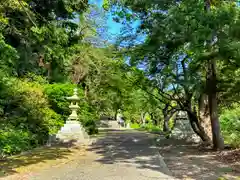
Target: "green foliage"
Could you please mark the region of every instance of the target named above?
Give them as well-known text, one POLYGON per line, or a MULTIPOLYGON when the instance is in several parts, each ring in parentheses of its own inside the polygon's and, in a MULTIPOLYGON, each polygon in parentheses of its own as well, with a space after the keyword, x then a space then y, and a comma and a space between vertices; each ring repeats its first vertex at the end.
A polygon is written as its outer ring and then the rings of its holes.
POLYGON ((128 109, 129 114, 138 114, 138 106, 134 107, 130 104, 134 102, 130 97, 134 94, 129 81, 124 78, 125 74, 123 55, 116 55, 114 47, 106 47, 106 43, 101 40, 97 35, 97 26, 93 23, 93 19, 90 20, 86 18, 89 14, 87 10, 88 6, 88 1, 74 1, 64 0, 44 2, 37 0, 25 1, 14 0, 10 1, 2 2, 0 8, 0 80, 0 124, 3 134, 1 143, 1 147, 5 154, 16 153, 45 143, 48 135, 56 133, 70 113, 69 104, 65 97, 71 96, 75 86, 71 82, 84 84, 87 90, 87 96, 85 100, 83 98, 83 88, 79 87, 79 94, 82 98, 80 102, 79 118, 90 135, 97 132, 95 121, 99 119, 99 114, 103 113, 114 114, 118 108, 124 108, 128 109), (22 137, 23 141, 19 141, 14 131, 22 137), (96 45, 89 43, 93 39, 95 39, 96 45), (78 24, 75 20, 78 16, 80 20, 78 24), (104 44, 104 46, 99 47, 99 44, 104 44), (131 91, 132 95, 127 93, 131 91), (16 149, 13 148, 16 143, 16 149), (115 61, 111 61, 114 57, 115 61))
POLYGON ((145 116, 145 121, 147 124, 151 124, 152 123, 151 120, 151 116, 147 113, 145 116))
POLYGON ((147 123, 149 124, 146 124, 143 128, 149 132, 158 133, 162 132, 162 129, 158 126, 153 125, 152 123, 147 123))
POLYGON ((49 134, 55 134, 60 128, 63 125, 63 121, 62 117, 49 108, 48 101, 46 97, 43 92, 41 85, 35 82, 30 82, 24 79, 6 78, 1 80, 0 84, 3 90, 0 93, 0 106, 4 108, 2 108, 1 124, 0 125, 3 132, 2 137, 1 146, 3 152, 9 154, 13 154, 26 149, 30 149, 46 142, 49 134), (23 140, 19 140, 20 137, 23 140), (19 136, 16 134, 19 133, 19 136))
POLYGON ((174 120, 176 117, 176 113, 170 118, 169 123, 169 128, 172 129, 173 129, 175 124, 174 125, 174 120))
POLYGON ((162 129, 158 126, 153 125, 152 123, 148 123, 145 125, 144 125, 137 123, 131 123, 130 127, 134 129, 143 130, 154 133, 158 133, 162 132, 162 129))
POLYGON ((98 133, 98 129, 96 124, 96 120, 90 119, 86 120, 84 120, 82 121, 82 125, 85 127, 86 131, 89 135, 97 134, 98 133))
MULTIPOLYGON (((69 107, 70 102, 65 98, 73 95, 73 90, 76 86, 72 84, 64 84, 56 83, 54 84, 49 84, 45 85, 45 91, 44 91, 48 98, 50 105, 51 108, 62 117, 66 120, 70 114, 71 113, 69 107)), ((95 134, 98 132, 97 127, 95 121, 99 119, 96 109, 93 108, 89 103, 84 100, 83 95, 83 90, 80 88, 78 88, 78 94, 81 99, 79 105, 80 109, 78 113, 79 114, 79 118, 86 130, 89 134, 95 134)))
POLYGON ((86 130, 90 135, 92 134, 96 134, 98 133, 97 124, 96 126, 96 121, 99 120, 99 115, 97 114, 97 110, 86 102, 82 102, 80 105, 79 116, 79 118, 86 130))
MULTIPOLYGON (((145 97, 141 97, 143 92, 136 93, 136 89, 132 88, 132 84, 126 76, 127 69, 122 55, 117 54, 114 47, 106 47, 106 43, 98 36, 97 29, 100 26, 94 24, 87 10, 88 4, 87 0, 75 2, 67 0, 55 2, 47 2, 43 3, 38 0, 26 1, 21 1, 22 5, 16 0, 9 2, 3 2, 0 8, 0 31, 1 35, 0 40, 1 61, 0 65, 5 77, 5 71, 25 79, 22 83, 19 80, 10 78, 10 82, 0 82, 6 86, 2 92, 2 99, 0 109, 0 113, 7 119, 9 123, 24 131, 37 136, 35 144, 41 144, 49 134, 55 133, 64 120, 66 120, 70 112, 69 107, 69 103, 65 98, 71 96, 74 87, 71 83, 80 83, 87 89, 84 89, 87 96, 83 99, 83 87, 78 88, 81 99, 80 103, 79 118, 90 135, 97 132, 95 121, 99 119, 99 114, 107 114, 113 116, 118 108, 123 109, 128 115, 127 119, 135 121, 138 119, 140 112, 146 104, 145 97), (79 17, 79 24, 72 20, 79 17), (93 41, 97 44, 88 43, 93 41)), ((106 0, 103 7, 107 8, 108 4, 106 0)), ((129 77, 135 76, 130 73, 129 77)))
POLYGON ((4 40, 4 38, 0 32, 0 63, 0 67, 1 71, 2 71, 9 74, 13 74, 15 73, 14 70, 15 62, 18 58, 17 52, 14 48, 7 44, 6 43, 4 40))
POLYGON ((60 128, 61 127, 63 126, 64 122, 62 116, 61 116, 51 109, 47 107, 48 108, 44 108, 39 111, 43 114, 43 119, 42 119, 44 122, 45 126, 49 127, 48 128, 48 133, 46 134, 51 135, 56 134, 60 128))
POLYGON ((82 39, 81 34, 79 34, 80 27, 77 23, 72 21, 74 19, 79 15, 86 11, 88 7, 88 1, 84 0, 78 1, 74 1, 64 0, 43 2, 38 0, 24 1, 13 0, 11 1, 7 1, 1 2, 0 13, 0 48, 1 54, 4 58, 1 57, 1 61, 0 65, 4 65, 8 68, 14 68, 12 70, 20 76, 24 76, 26 73, 31 72, 49 77, 47 78, 54 82, 62 82, 68 80, 69 67, 71 63, 71 54, 69 50, 71 49, 72 45, 78 44, 82 39), (4 49, 2 51, 2 39, 4 39, 7 45, 16 51, 11 54, 7 53, 3 53, 4 49), (43 67, 39 67, 38 61, 42 56, 44 63, 48 63, 51 64, 51 69, 47 70, 43 67))
MULTIPOLYGON (((61 27, 57 27, 53 24, 49 24, 49 25, 41 27, 41 28, 36 27, 32 27, 31 30, 31 35, 34 40, 32 43, 32 46, 37 48, 39 52, 39 54, 43 57, 44 61, 44 63, 48 63, 51 64, 51 73, 45 71, 43 70, 45 69, 40 70, 40 68, 35 65, 34 69, 36 69, 43 75, 47 75, 49 80, 52 82, 63 82, 67 80, 69 75, 68 73, 71 63, 71 56, 70 52, 72 40, 71 41, 71 36, 67 31, 67 30, 61 27), (41 48, 39 45, 42 44, 41 48)), ((31 70, 26 69, 30 72, 31 70)))
POLYGON ((226 180, 228 179, 224 177, 220 177, 216 180, 226 180))
MULTIPOLYGON (((2 90, 0 93, 1 121, 0 128, 1 126, 0 145, 0 152, 2 155, 15 154, 32 148, 45 143, 48 138, 48 135, 52 134, 56 134, 59 129, 63 126, 64 118, 66 119, 69 114, 69 102, 67 102, 66 98, 72 95, 75 85, 69 84, 40 84, 34 80, 44 82, 44 80, 39 77, 29 74, 27 79, 6 78, 1 80, 0 85, 2 90)), ((89 134, 94 134, 98 133, 95 121, 99 118, 96 113, 96 112, 88 103, 81 99, 79 115, 81 121, 89 134)), ((83 91, 79 88, 79 96, 83 98, 83 91)))
POLYGON ((17 129, 13 127, 4 127, 4 128, 0 130, 0 157, 9 154, 15 154, 25 150, 27 150, 31 148, 31 143, 34 139, 30 132, 19 129, 17 129))
MULTIPOLYGON (((114 11, 119 23, 125 20, 131 21, 128 14, 129 10, 134 14, 139 17, 141 22, 137 30, 137 33, 133 33, 126 28, 119 40, 125 41, 133 41, 140 38, 142 33, 146 35, 145 42, 137 44, 126 43, 128 47, 124 49, 124 53, 131 57, 130 62, 132 66, 140 66, 144 65, 145 76, 149 78, 150 84, 145 83, 145 88, 147 85, 154 86, 158 91, 158 100, 163 104, 175 104, 174 108, 190 112, 194 111, 198 105, 198 101, 202 94, 206 93, 209 98, 208 106, 205 113, 219 114, 216 109, 223 109, 239 101, 239 77, 239 58, 239 39, 240 9, 235 1, 199 1, 195 0, 169 1, 128 0, 114 1, 106 1, 115 6, 121 6, 114 11), (128 12, 123 10, 128 8, 128 12)), ((220 129, 212 124, 212 129, 218 136, 213 141, 214 144, 222 148, 222 144, 220 129)), ((218 117, 214 118, 210 114, 211 122, 218 122, 218 117)), ((234 141, 236 138, 232 135, 234 141)))
POLYGON ((37 75, 33 73, 30 72, 28 73, 24 76, 24 80, 25 79, 29 82, 37 83, 42 86, 49 84, 48 80, 44 77, 39 75, 37 75))
MULTIPOLYGON (((69 97, 73 95, 73 89, 77 86, 70 84, 59 84, 55 83, 57 84, 46 84, 44 87, 44 93, 47 95, 49 102, 50 105, 53 110, 60 115, 66 120, 66 119, 70 113, 69 105, 69 101, 67 101, 66 97, 69 97)), ((82 94, 82 93, 83 92, 79 93, 82 94)))
MULTIPOLYGON (((208 13, 204 9, 204 1, 188 0, 178 1, 167 1, 127 0, 115 1, 104 0, 103 9, 113 11, 115 20, 130 25, 122 34, 122 39, 132 43, 125 43, 129 48, 116 48, 108 45, 102 38, 107 39, 106 34, 98 34, 99 25, 94 24, 88 9, 88 0, 75 1, 65 0, 52 1, 28 0, 19 1, 13 0, 1 2, 0 11, 0 123, 1 129, 0 144, 2 153, 7 154, 16 153, 44 143, 49 135, 57 132, 70 113, 67 97, 72 95, 75 86, 70 83, 81 84, 79 88, 80 104, 79 119, 89 134, 97 133, 96 122, 102 114, 111 116, 115 115, 118 109, 122 109, 126 122, 131 122, 133 128, 143 129, 152 132, 159 132, 162 127, 164 105, 169 104, 168 110, 186 107, 192 111, 202 93, 206 91, 206 62, 210 59, 217 59, 219 101, 223 110, 226 105, 231 106, 233 101, 239 99, 239 82, 238 78, 239 74, 239 37, 240 11, 238 7, 228 2, 214 3, 208 13), (146 37, 145 42, 131 45, 135 38, 142 33, 146 37), (130 26, 140 17, 140 25, 135 33, 130 26), (147 114, 145 127, 140 126, 142 119, 141 114, 147 114), (130 63, 133 67, 126 65, 126 57, 130 57, 130 63), (138 65, 144 66, 144 71, 137 69, 138 65), (79 16, 79 24, 74 20, 79 16), (111 9, 113 3, 116 7, 111 9)), ((224 111, 221 117, 222 128, 227 141, 237 146, 239 138, 238 107, 234 111, 224 111)), ((170 119, 170 129, 173 125, 174 120, 170 119)))
POLYGON ((235 147, 240 147, 240 107, 236 106, 238 107, 233 108, 235 109, 227 110, 223 111, 223 112, 220 117, 221 128, 224 136, 225 141, 230 144, 234 146, 235 147))
POLYGON ((134 129, 139 129, 140 128, 140 124, 136 123, 131 123, 130 127, 134 129))
POLYGON ((125 110, 123 113, 123 115, 125 119, 127 122, 131 122, 135 124, 139 123, 141 118, 141 114, 136 111, 130 110, 125 110))

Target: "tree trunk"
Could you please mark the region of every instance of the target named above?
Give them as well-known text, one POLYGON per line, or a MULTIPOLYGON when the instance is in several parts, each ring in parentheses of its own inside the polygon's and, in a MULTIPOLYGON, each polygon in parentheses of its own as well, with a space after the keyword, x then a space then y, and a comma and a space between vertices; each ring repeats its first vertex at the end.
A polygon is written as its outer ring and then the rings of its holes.
POLYGON ((163 126, 163 132, 166 133, 166 138, 168 139, 170 136, 170 132, 173 130, 169 128, 169 121, 176 111, 176 110, 167 111, 165 110, 167 109, 163 110, 164 119, 163 126))
POLYGON ((170 133, 169 124, 169 120, 170 118, 168 117, 171 117, 166 115, 168 114, 164 113, 164 118, 163 127, 163 131, 165 134, 165 138, 168 139, 170 138, 170 133))
POLYGON ((165 106, 163 110, 162 108, 163 117, 164 115, 163 128, 163 132, 169 132, 169 128, 168 123, 169 119, 168 121, 168 115, 167 117, 168 113, 168 110, 169 104, 165 104, 165 106))
MULTIPOLYGON (((217 93, 217 87, 216 68, 216 59, 214 58, 210 59, 209 59, 208 63, 207 80, 208 99, 210 115, 212 131, 212 136, 213 148, 216 149, 224 149, 224 142, 221 133, 219 120, 218 115, 217 93)), ((211 5, 213 5, 213 1, 211 0, 205 0, 205 10, 207 11, 211 11, 211 5)), ((213 32, 213 36, 212 40, 207 44, 212 44, 213 40, 216 36, 214 30, 213 32)), ((212 45, 210 45, 210 50, 212 49, 212 45)))
POLYGON ((212 140, 212 135, 211 124, 210 115, 209 111, 208 98, 207 94, 203 93, 202 93, 199 99, 198 104, 198 116, 200 124, 203 128, 210 140, 211 138, 212 140))
POLYGON ((170 118, 165 114, 164 115, 163 129, 163 132, 169 132, 170 131, 169 127, 169 123, 168 123, 170 118))
POLYGON ((176 111, 174 110, 167 112, 163 112, 164 118, 163 128, 163 132, 170 132, 171 131, 169 127, 169 121, 176 111))
POLYGON ((199 122, 199 121, 196 110, 195 111, 193 107, 192 109, 192 103, 191 98, 192 100, 192 94, 187 91, 187 88, 185 91, 185 98, 186 96, 185 102, 184 104, 186 109, 184 110, 187 111, 188 119, 189 117, 190 124, 194 132, 201 138, 203 142, 210 142, 210 140, 205 131, 204 130, 204 129, 199 122))
POLYGON ((152 114, 154 113, 150 113, 151 119, 156 127, 158 125, 158 121, 154 115, 152 114))
POLYGON ((221 133, 219 120, 218 115, 217 93, 217 88, 216 69, 216 61, 215 59, 211 59, 208 63, 208 76, 207 80, 208 94, 208 99, 210 114, 211 123, 212 131, 212 136, 213 148, 217 150, 218 149, 224 149, 224 142, 221 133))
POLYGON ((146 124, 145 119, 145 115, 146 113, 145 112, 141 112, 141 121, 144 126, 146 124))
POLYGON ((155 117, 155 119, 153 119, 154 125, 157 126, 158 126, 158 121, 155 117))
POLYGON ((117 120, 118 109, 116 109, 114 115, 114 119, 117 120))
POLYGON ((187 111, 187 112, 191 126, 194 132, 201 138, 203 142, 210 142, 210 139, 209 138, 202 127, 201 126, 198 120, 197 116, 198 115, 190 110, 187 111))

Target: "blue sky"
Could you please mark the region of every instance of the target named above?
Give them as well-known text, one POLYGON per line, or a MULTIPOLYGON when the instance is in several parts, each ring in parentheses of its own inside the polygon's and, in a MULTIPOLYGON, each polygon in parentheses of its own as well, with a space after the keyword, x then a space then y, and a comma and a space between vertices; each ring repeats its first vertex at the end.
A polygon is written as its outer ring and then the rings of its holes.
MULTIPOLYGON (((101 31, 101 27, 98 32, 100 32, 100 38, 104 39, 105 40, 107 39, 109 43, 113 43, 114 44, 116 42, 117 38, 121 33, 121 30, 127 26, 120 23, 115 22, 113 19, 113 15, 109 12, 105 12, 104 11, 102 7, 103 3, 103 0, 89 0, 89 4, 95 5, 99 8, 96 12, 96 10, 91 10, 90 14, 93 14, 89 16, 99 18, 98 13, 97 11, 101 12, 104 12, 104 17, 106 18, 99 17, 103 19, 103 20, 98 23, 104 23, 106 24, 101 24, 101 26, 105 26, 101 31), (107 31, 107 32, 104 31, 108 30, 107 31)), ((133 40, 124 41, 120 44, 122 48, 131 44, 139 44, 143 43, 146 37, 146 35, 139 35, 139 33, 136 37, 136 38, 137 39, 133 40)), ((129 31, 127 31, 127 35, 136 35, 136 28, 140 25, 140 21, 138 19, 131 24, 127 27, 133 30, 129 31)), ((143 70, 145 69, 145 65, 142 65, 138 66, 138 68, 143 70)), ((129 64, 130 57, 126 57, 126 63, 129 64)))
MULTIPOLYGON (((113 19, 113 15, 109 12, 105 12, 106 21, 105 22, 104 26, 106 26, 107 32, 102 32, 104 36, 108 36, 108 40, 110 43, 114 43, 115 42, 117 37, 121 34, 121 31, 124 27, 124 25, 120 23, 115 22, 113 19), (109 38, 110 36, 110 40, 109 38)), ((99 11, 104 10, 102 9, 103 1, 104 0, 89 0, 89 4, 91 4, 96 5, 99 9, 99 11)), ((131 33, 135 33, 135 31, 134 31, 138 26, 140 23, 140 21, 136 21, 130 26, 133 28, 133 32, 131 33)), ((137 41, 142 40, 145 38, 141 37, 137 39, 137 41)), ((128 44, 127 41, 126 44, 128 44)))
MULTIPOLYGON (((120 33, 122 26, 120 23, 117 23, 113 21, 112 16, 111 14, 106 14, 107 16, 107 24, 106 24, 108 27, 108 32, 111 34, 116 34, 116 35, 120 34, 120 33)), ((103 0, 89 0, 89 4, 94 4, 96 5, 101 9, 103 2, 103 0)))

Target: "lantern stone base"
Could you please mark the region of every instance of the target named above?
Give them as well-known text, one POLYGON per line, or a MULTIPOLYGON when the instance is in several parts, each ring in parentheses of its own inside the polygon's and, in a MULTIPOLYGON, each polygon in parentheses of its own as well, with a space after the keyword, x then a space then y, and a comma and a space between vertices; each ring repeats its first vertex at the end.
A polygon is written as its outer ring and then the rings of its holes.
POLYGON ((62 142, 76 141, 76 143, 83 144, 88 144, 90 143, 90 139, 88 135, 85 131, 80 122, 78 121, 66 121, 66 122, 63 127, 59 130, 56 136, 57 139, 62 142))

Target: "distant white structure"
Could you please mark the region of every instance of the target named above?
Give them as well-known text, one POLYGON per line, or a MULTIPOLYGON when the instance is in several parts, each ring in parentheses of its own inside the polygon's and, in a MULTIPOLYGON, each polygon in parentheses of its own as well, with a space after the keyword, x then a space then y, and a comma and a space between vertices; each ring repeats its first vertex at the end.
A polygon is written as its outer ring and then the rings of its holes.
POLYGON ((181 111, 177 114, 176 119, 176 123, 174 128, 172 132, 172 137, 174 137, 176 139, 185 139, 190 142, 199 142, 201 141, 200 137, 197 136, 193 130, 190 124, 190 122, 188 118, 187 113, 183 111, 181 111))
POLYGON ((130 123, 128 122, 126 127, 127 129, 131 129, 130 123))

